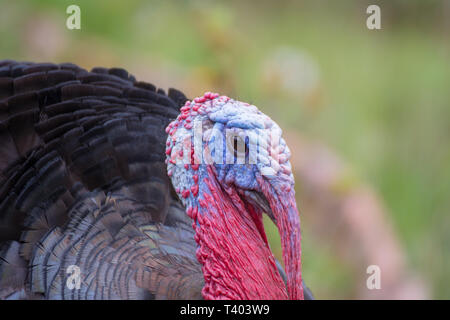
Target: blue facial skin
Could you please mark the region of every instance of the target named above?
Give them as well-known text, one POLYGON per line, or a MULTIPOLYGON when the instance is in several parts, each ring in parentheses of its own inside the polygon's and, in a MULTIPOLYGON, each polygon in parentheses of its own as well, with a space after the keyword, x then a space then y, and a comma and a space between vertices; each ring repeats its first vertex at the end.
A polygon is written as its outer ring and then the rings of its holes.
MULTIPOLYGON (((293 176, 290 172, 289 150, 281 136, 281 130, 278 125, 254 106, 230 99, 222 102, 220 98, 203 102, 203 111, 195 115, 190 122, 201 121, 202 127, 202 162, 196 172, 190 166, 186 169, 183 163, 172 164, 168 162, 168 171, 172 171, 172 179, 174 187, 179 189, 180 198, 186 206, 192 206, 197 204, 197 198, 191 194, 185 198, 181 196, 183 190, 189 189, 194 183, 192 176, 199 175, 199 198, 205 192, 210 192, 202 181, 207 175, 205 160, 205 150, 210 150, 211 158, 209 164, 213 165, 217 181, 226 189, 233 185, 241 195, 245 195, 248 191, 261 192, 260 181, 267 181, 275 191, 281 184, 292 186, 294 182, 293 176), (234 135, 239 143, 246 146, 235 150, 234 135), (240 160, 245 159, 244 164, 238 163, 238 151, 246 152, 240 155, 240 160), (222 151, 222 158, 216 159, 216 153, 222 151), (279 159, 273 157, 274 155, 285 155, 279 159), (232 138, 227 142, 227 132, 232 138), (274 147, 273 138, 277 139, 274 147)), ((193 130, 183 128, 184 120, 179 119, 175 120, 181 124, 176 132, 176 141, 169 135, 168 140, 172 153, 168 155, 168 159, 181 148, 183 139, 190 139, 194 145, 201 141, 194 141, 194 135, 193 130)))
POLYGON ((265 122, 271 121, 269 118, 260 112, 253 106, 246 106, 241 103, 229 103, 221 107, 214 109, 209 115, 209 119, 215 123, 219 123, 226 124, 228 128, 253 129, 257 128, 262 129, 267 129, 265 122), (243 108, 246 108, 248 112, 244 112, 243 108))
MULTIPOLYGON (((219 181, 227 185, 234 185, 242 189, 250 190, 254 190, 257 188, 256 175, 259 171, 256 164, 249 164, 249 138, 245 136, 245 141, 241 139, 239 143, 243 144, 242 149, 247 151, 243 157, 246 164, 238 164, 238 155, 234 148, 234 141, 231 141, 232 145, 226 141, 226 134, 225 130, 230 127, 221 123, 215 123, 213 130, 220 130, 220 134, 214 134, 208 142, 204 142, 205 145, 208 144, 212 159, 216 160, 216 152, 220 152, 220 150, 216 150, 216 143, 219 142, 222 146, 222 161, 214 162, 214 166, 216 170, 218 182, 219 181), (227 152, 229 159, 227 158, 227 152)), ((252 129, 250 125, 244 129, 252 129)))

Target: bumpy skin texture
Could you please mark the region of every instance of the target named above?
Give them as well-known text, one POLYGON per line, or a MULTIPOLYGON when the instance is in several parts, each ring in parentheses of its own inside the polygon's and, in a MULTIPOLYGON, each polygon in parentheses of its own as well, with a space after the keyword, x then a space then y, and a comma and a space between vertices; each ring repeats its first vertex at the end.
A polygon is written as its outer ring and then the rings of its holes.
POLYGON ((166 134, 164 130, 168 123, 178 115, 180 106, 187 100, 181 92, 171 89, 167 95, 150 84, 137 81, 124 70, 96 68, 89 72, 73 64, 40 64, 0 61, 0 299, 7 299, 202 299, 203 276, 195 254, 196 246, 190 220, 178 199, 167 176, 164 160, 166 134), (69 265, 77 265, 81 271, 81 285, 79 290, 71 290, 65 285, 69 275, 65 273, 69 265))
POLYGON ((168 173, 179 196, 187 208, 187 214, 194 220, 193 227, 196 232, 196 240, 199 245, 197 256, 202 265, 205 281, 203 296, 208 299, 304 299, 301 272, 300 224, 295 200, 294 181, 289 161, 290 151, 282 137, 278 125, 252 105, 208 92, 203 96, 187 102, 181 109, 181 114, 167 127, 168 136, 166 153, 168 173), (262 221, 262 212, 271 210, 272 218, 279 228, 287 274, 287 291, 278 271, 264 232, 262 221), (235 140, 240 140, 241 149, 235 140))

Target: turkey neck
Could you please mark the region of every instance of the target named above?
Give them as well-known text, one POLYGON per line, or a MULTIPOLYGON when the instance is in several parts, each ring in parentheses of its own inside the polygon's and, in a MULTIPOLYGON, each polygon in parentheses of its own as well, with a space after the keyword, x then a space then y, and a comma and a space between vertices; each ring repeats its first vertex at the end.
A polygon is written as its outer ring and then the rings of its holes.
POLYGON ((194 221, 195 239, 199 246, 197 250, 197 259, 201 264, 205 282, 202 294, 205 299, 287 299, 286 287, 277 269, 274 257, 261 230, 262 226, 262 217, 254 212, 241 199, 234 189, 224 190, 215 178, 211 168, 208 168, 205 173, 199 181, 200 189, 198 200, 193 206, 188 208, 187 213, 194 221))

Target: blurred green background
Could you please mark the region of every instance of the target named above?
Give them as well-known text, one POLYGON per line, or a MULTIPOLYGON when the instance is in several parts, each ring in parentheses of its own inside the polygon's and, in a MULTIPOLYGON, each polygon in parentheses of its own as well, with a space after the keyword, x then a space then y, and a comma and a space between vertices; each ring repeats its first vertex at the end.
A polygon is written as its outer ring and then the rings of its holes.
MULTIPOLYGON (((351 169, 353 179, 371 185, 383 201, 408 263, 428 286, 431 298, 450 298, 450 137, 450 1, 393 0, 389 1, 174 1, 10 0, 0 0, 0 59, 64 62, 70 61, 89 69, 95 66, 122 66, 142 80, 151 82, 163 88, 176 87, 192 98, 206 91, 216 91, 256 105, 279 123, 283 130, 292 130, 328 146, 338 154, 351 169), (369 4, 378 4, 381 8, 382 30, 367 30, 366 25, 366 9, 369 4), (74 3, 81 7, 81 30, 67 30, 66 25, 66 7, 74 3)), ((333 243, 316 242, 305 211, 303 225, 303 262, 304 276, 317 298, 360 298, 353 282, 358 281, 348 261, 335 254, 333 243)), ((273 229, 269 226, 275 252, 279 256, 279 249, 273 229)))

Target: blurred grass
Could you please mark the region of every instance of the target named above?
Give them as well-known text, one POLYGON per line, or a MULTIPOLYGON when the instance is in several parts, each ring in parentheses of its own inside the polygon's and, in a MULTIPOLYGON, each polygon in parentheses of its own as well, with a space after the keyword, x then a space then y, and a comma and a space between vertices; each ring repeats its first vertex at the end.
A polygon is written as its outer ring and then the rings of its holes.
MULTIPOLYGON (((303 1, 260 2, 256 5, 237 1, 103 1, 30 0, 26 1, 0 1, 0 58, 71 61, 88 68, 96 65, 125 67, 142 79, 160 85, 168 84, 181 89, 192 97, 207 91, 217 91, 255 104, 278 121, 283 128, 293 128, 310 137, 326 142, 343 156, 361 179, 369 182, 379 191, 391 212, 396 229, 406 247, 408 257, 414 268, 431 283, 434 298, 450 298, 450 238, 448 230, 450 225, 450 150, 448 141, 450 137, 450 55, 449 32, 442 29, 441 1, 430 1, 426 6, 418 1, 385 3, 390 11, 382 15, 382 31, 369 31, 365 26, 365 1, 343 1, 339 3, 303 1), (317 83, 301 94, 276 82, 272 83, 266 76, 267 63, 281 47, 298 54, 299 60, 305 53, 309 58, 302 62, 316 71, 317 83), (43 22, 50 20, 55 50, 47 51, 31 40, 43 22), (70 31, 65 28, 66 6, 77 3, 82 9, 82 31, 70 31)), ((309 242, 308 225, 303 225, 304 275, 318 298, 343 298, 352 296, 352 276, 344 262, 338 261, 331 249, 309 242)), ((287 70, 280 75, 308 82, 297 70, 287 70)), ((269 235, 279 256, 278 238, 269 225, 269 235)))

